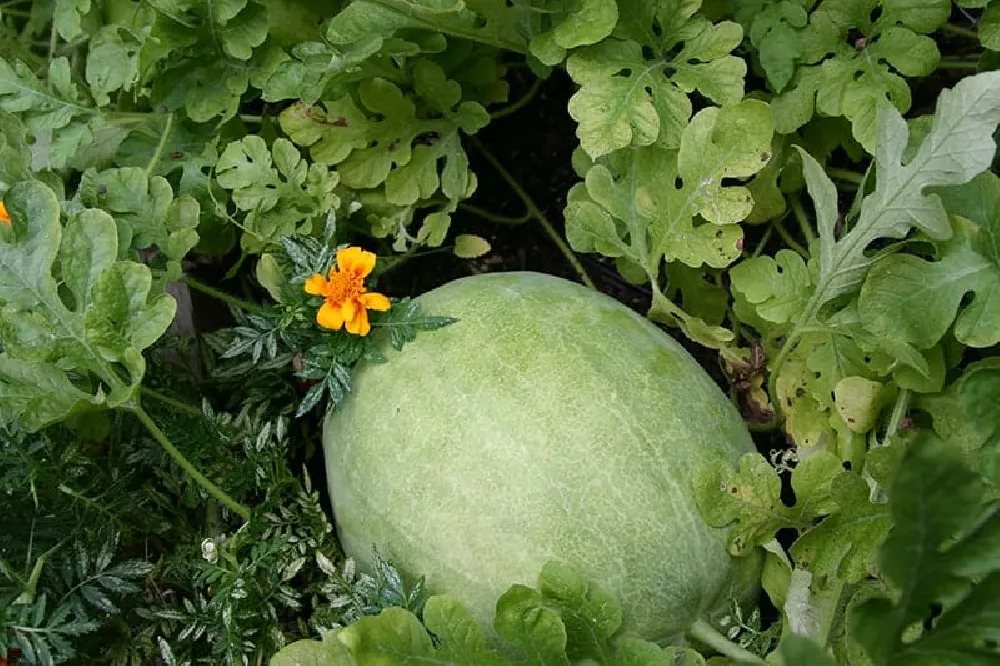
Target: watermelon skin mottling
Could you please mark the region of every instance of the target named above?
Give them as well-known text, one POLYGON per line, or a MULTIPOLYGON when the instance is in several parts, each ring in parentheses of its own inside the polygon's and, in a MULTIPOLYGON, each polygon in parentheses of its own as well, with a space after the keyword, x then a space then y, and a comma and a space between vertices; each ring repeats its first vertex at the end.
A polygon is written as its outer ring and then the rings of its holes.
POLYGON ((341 409, 326 416, 324 449, 338 533, 345 551, 367 565, 373 548, 409 575, 426 575, 430 591, 454 593, 489 629, 498 597, 514 582, 534 586, 543 563, 554 558, 577 568, 621 600, 626 632, 651 640, 670 640, 696 620, 723 612, 731 595, 744 598, 755 595, 760 563, 756 557, 733 559, 725 549, 726 531, 708 526, 698 512, 692 487, 693 474, 701 466, 720 459, 733 463, 754 445, 738 413, 708 375, 680 345, 648 321, 607 296, 562 279, 535 273, 502 273, 460 278, 418 298, 424 314, 459 316, 459 322, 433 332, 423 332, 399 354, 388 349, 389 363, 359 367, 353 393, 341 409))

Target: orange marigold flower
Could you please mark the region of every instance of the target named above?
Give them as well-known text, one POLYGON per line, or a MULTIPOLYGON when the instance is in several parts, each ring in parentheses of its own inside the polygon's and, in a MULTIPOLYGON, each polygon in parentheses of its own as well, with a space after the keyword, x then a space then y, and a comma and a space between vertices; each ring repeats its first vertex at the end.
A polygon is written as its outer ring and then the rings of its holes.
POLYGON ((0 201, 0 222, 10 225, 11 223, 11 219, 3 201, 0 201))
POLYGON ((336 265, 329 270, 328 278, 316 273, 305 281, 304 289, 308 294, 324 296, 324 302, 317 312, 316 320, 319 325, 329 329, 339 330, 343 325, 349 333, 364 336, 368 334, 371 327, 366 310, 387 311, 390 307, 390 299, 379 293, 367 292, 363 281, 372 271, 376 262, 376 255, 357 247, 346 247, 337 252, 336 265))

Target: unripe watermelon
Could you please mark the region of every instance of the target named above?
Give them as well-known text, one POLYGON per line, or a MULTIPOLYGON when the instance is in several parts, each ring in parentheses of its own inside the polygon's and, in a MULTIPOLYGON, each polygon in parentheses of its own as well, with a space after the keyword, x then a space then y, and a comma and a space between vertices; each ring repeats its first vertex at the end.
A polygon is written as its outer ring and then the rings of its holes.
POLYGON ((545 561, 558 560, 580 571, 622 601, 625 631, 650 640, 670 640, 696 620, 724 611, 729 598, 755 595, 760 563, 756 558, 731 559, 725 548, 726 531, 707 526, 697 509, 691 480, 699 467, 720 459, 732 463, 754 447, 740 416, 709 376, 680 345, 644 318, 609 297, 560 278, 534 273, 501 273, 458 279, 418 298, 424 313, 460 317, 459 323, 421 334, 400 353, 388 351, 389 363, 359 366, 352 394, 340 410, 328 414, 324 431, 324 449, 338 532, 347 553, 368 564, 374 548, 409 575, 426 575, 430 590, 457 595, 489 630, 498 597, 514 582, 533 586, 545 561))

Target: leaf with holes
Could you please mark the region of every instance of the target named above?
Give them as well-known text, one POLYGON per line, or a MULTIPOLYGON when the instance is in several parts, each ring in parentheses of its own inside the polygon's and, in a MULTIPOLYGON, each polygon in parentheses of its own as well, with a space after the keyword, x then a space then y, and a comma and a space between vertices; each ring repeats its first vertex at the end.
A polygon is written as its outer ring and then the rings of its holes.
POLYGON ((791 549, 791 554, 796 566, 811 571, 814 576, 832 577, 850 583, 857 583, 873 574, 877 552, 892 523, 888 505, 872 503, 869 498, 869 487, 858 473, 844 472, 833 478, 830 485, 830 493, 838 509, 820 523, 800 536, 791 549))
POLYGON ((796 499, 795 506, 788 506, 781 501, 781 482, 775 469, 757 452, 742 455, 736 470, 723 463, 717 463, 697 473, 695 480, 696 501, 703 516, 714 527, 732 526, 728 546, 730 553, 737 556, 746 554, 756 547, 772 540, 778 530, 783 528, 806 529, 814 519, 836 510, 836 505, 830 494, 830 485, 834 477, 844 470, 838 457, 825 451, 818 451, 803 459, 792 473, 791 483, 796 499))
MULTIPOLYGON (((881 115, 880 136, 875 158, 876 186, 859 202, 857 220, 847 233, 838 238, 836 233, 838 213, 835 187, 814 158, 800 149, 808 190, 813 199, 819 238, 816 244, 817 274, 809 299, 794 316, 791 335, 795 340, 816 326, 830 325, 824 307, 834 299, 857 292, 878 255, 865 252, 875 240, 904 238, 915 228, 935 240, 946 240, 952 235, 951 223, 939 197, 929 195, 928 188, 964 184, 989 167, 995 151, 992 135, 1000 119, 1000 72, 988 72, 962 79, 956 86, 941 93, 931 127, 908 162, 901 161, 910 135, 906 122, 895 110, 889 109, 881 115)), ((903 339, 879 337, 875 346, 900 355, 907 364, 928 374, 927 362, 903 339)))
POLYGON ((771 136, 770 112, 766 104, 751 99, 722 109, 710 108, 698 113, 683 133, 679 150, 670 151, 654 146, 629 152, 605 165, 597 164, 587 171, 586 190, 589 200, 580 199, 569 204, 566 212, 568 233, 580 236, 584 227, 594 239, 589 247, 611 247, 643 267, 649 276, 656 277, 661 259, 676 260, 695 268, 705 265, 723 268, 739 255, 743 234, 737 224, 752 208, 752 200, 745 187, 721 185, 724 178, 747 178, 762 168, 768 159, 771 136))
POLYGON ((958 453, 932 435, 925 434, 910 445, 889 490, 892 529, 879 550, 877 564, 890 588, 889 592, 856 605, 849 619, 851 632, 875 665, 902 663, 918 666, 947 665, 977 666, 997 663, 1000 626, 995 620, 1000 612, 1000 564, 996 556, 1000 542, 1000 516, 995 502, 988 501, 990 490, 980 476, 963 464, 958 453))
POLYGON ((751 22, 750 32, 760 43, 762 65, 774 89, 780 93, 774 100, 776 129, 783 134, 794 132, 816 113, 823 116, 847 118, 851 122, 853 135, 869 152, 875 152, 879 113, 892 107, 904 114, 911 106, 911 94, 904 77, 928 76, 937 67, 940 57, 935 40, 927 35, 947 20, 952 5, 946 0, 912 0, 855 2, 851 0, 826 0, 818 5, 805 24, 803 7, 785 0, 762 2, 762 10, 745 19, 751 22), (853 30, 860 34, 852 45, 846 38, 853 30), (804 63, 791 77, 796 62, 804 63))
POLYGON ((872 266, 861 289, 859 309, 866 327, 878 335, 899 339, 921 349, 933 347, 954 325, 954 336, 964 345, 979 348, 990 347, 1000 342, 1000 250, 997 241, 1000 234, 1000 180, 993 173, 985 172, 964 186, 943 191, 943 200, 949 209, 966 217, 952 219, 954 234, 951 239, 938 244, 936 262, 906 254, 889 256, 872 266), (966 305, 962 302, 969 293, 973 296, 966 305))
POLYGON ((744 33, 738 24, 727 21, 714 24, 697 13, 701 2, 623 0, 619 5, 620 17, 612 38, 574 52, 566 62, 567 71, 580 88, 569 101, 569 113, 578 123, 577 135, 585 152, 593 159, 625 147, 658 145, 668 149, 679 148, 681 133, 691 117, 692 107, 687 95, 697 91, 718 105, 729 105, 742 99, 746 62, 730 54, 741 42, 744 33))

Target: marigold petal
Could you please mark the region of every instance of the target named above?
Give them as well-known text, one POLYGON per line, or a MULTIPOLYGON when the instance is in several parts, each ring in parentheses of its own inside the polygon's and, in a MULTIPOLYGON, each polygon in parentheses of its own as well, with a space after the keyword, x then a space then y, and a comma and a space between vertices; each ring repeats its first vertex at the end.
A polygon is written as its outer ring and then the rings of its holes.
POLYGON ((350 273, 358 277, 364 278, 368 276, 374 268, 376 263, 376 254, 366 251, 359 247, 352 246, 338 250, 337 255, 337 265, 340 271, 350 273))
POLYGON ((346 298, 340 307, 340 312, 343 318, 346 322, 350 322, 354 320, 358 311, 363 311, 363 309, 354 298, 346 298))
POLYGON ((358 300, 363 307, 371 310, 384 311, 389 310, 391 306, 390 300, 385 295, 374 292, 368 292, 360 295, 358 300))
POLYGON ((314 274, 305 281, 304 286, 304 291, 309 294, 314 295, 324 295, 327 284, 327 280, 321 274, 314 274))
POLYGON ((369 332, 371 328, 369 320, 366 311, 361 307, 357 312, 355 319, 346 321, 346 330, 350 333, 362 336, 366 336, 369 332))
POLYGON ((316 320, 319 325, 325 328, 336 330, 340 329, 344 322, 340 309, 332 305, 328 302, 324 302, 317 312, 316 320))
POLYGON ((0 201, 0 222, 10 225, 11 223, 11 219, 9 214, 3 202, 4 201, 0 201))

